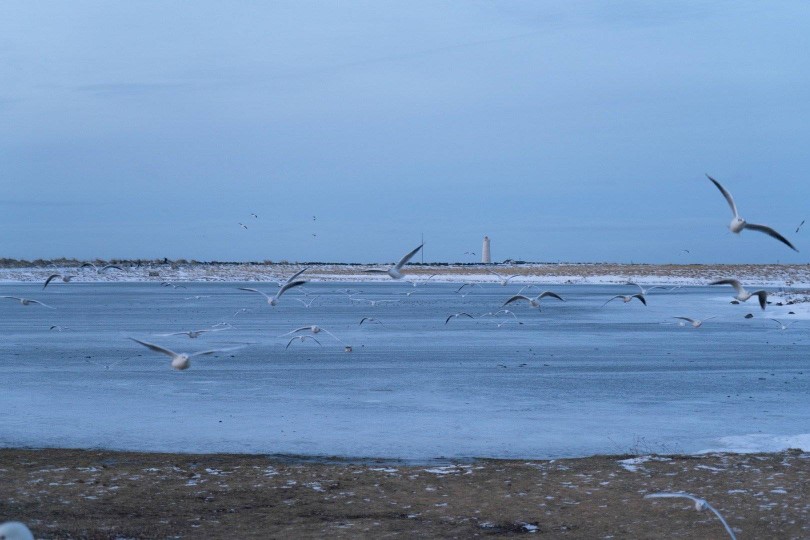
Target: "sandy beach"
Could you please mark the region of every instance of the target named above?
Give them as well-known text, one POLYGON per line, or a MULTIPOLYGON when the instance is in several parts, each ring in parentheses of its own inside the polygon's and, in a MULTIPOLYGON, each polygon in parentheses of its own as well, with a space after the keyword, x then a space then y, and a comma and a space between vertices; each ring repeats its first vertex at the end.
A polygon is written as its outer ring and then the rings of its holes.
POLYGON ((407 464, 392 462, 292 458, 283 456, 162 454, 69 450, 0 450, 0 517, 28 522, 37 538, 461 538, 536 534, 545 538, 655 538, 720 539, 728 537, 719 521, 709 512, 698 513, 687 500, 644 500, 644 494, 665 491, 685 491, 706 499, 721 512, 740 538, 807 538, 810 533, 809 454, 796 451, 767 454, 713 454, 697 456, 610 456, 542 461, 476 460, 458 463, 407 464))

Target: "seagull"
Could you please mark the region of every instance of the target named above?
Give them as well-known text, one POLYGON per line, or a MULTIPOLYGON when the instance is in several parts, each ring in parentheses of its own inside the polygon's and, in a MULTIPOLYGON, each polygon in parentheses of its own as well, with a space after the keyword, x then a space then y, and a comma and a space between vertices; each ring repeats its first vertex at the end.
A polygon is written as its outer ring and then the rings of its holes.
POLYGON ((374 300, 362 298, 349 298, 353 302, 367 302, 370 306, 374 307, 378 304, 385 303, 397 303, 401 301, 399 300, 380 299, 374 300))
MULTIPOLYGON (((463 284, 455 291, 455 293, 459 293, 460 291, 466 287, 469 287, 470 289, 474 287, 479 286, 477 283, 472 282, 468 282, 463 284)), ((466 297, 467 294, 469 294, 469 290, 467 293, 462 294, 462 298, 466 297)))
POLYGON ((0 524, 0 539, 5 540, 34 540, 34 537, 29 528, 21 522, 7 522, 0 524))
POLYGON ((722 279, 711 283, 708 285, 730 285, 735 289, 736 293, 735 299, 740 302, 745 302, 753 296, 757 296, 758 298, 761 309, 764 310, 766 306, 768 293, 763 290, 755 291, 750 293, 746 291, 740 282, 735 279, 722 279))
POLYGON ((160 285, 166 287, 171 287, 175 289, 180 288, 188 288, 182 285, 178 285, 168 282, 163 281, 160 285))
POLYGON ((798 226, 795 231, 797 234, 805 223, 805 220, 802 220, 802 221, 798 226))
POLYGON ((787 325, 776 319, 770 318, 769 320, 776 322, 779 326, 781 331, 782 330, 786 330, 791 326, 797 322, 799 322, 794 320, 788 323, 787 325))
POLYGON ((645 289, 641 286, 640 285, 633 282, 628 281, 627 284, 629 285, 633 285, 639 288, 642 295, 646 296, 649 292, 655 289, 664 289, 667 287, 656 285, 645 289))
POLYGON ((108 264, 104 266, 99 269, 98 266, 91 262, 86 262, 81 265, 81 268, 90 267, 96 270, 98 274, 100 274, 107 270, 113 269, 118 270, 123 272, 124 271, 121 267, 112 264, 108 264))
POLYGON ((204 329, 193 331, 184 331, 171 333, 161 334, 156 334, 159 336, 164 337, 180 335, 185 335, 192 339, 196 338, 205 333, 210 332, 216 332, 233 328, 229 325, 222 327, 213 327, 208 329, 204 329))
POLYGON ((193 357, 213 354, 221 352, 229 352, 238 349, 238 348, 208 350, 191 353, 177 353, 167 348, 154 344, 146 342, 133 338, 128 338, 148 348, 153 351, 164 354, 171 357, 171 368, 180 371, 190 368, 190 359, 193 357))
POLYGON ((211 295, 195 295, 197 296, 185 297, 184 296, 184 300, 189 300, 193 299, 197 300, 211 297, 211 295))
MULTIPOLYGON (((716 316, 712 316, 701 320, 699 319, 694 319, 686 317, 673 317, 673 318, 689 322, 693 328, 698 328, 706 321, 711 319, 718 318, 716 316)), ((678 323, 683 326, 685 323, 678 323)))
POLYGON ((603 304, 603 307, 613 300, 618 299, 622 299, 624 303, 628 303, 634 298, 638 298, 645 306, 647 305, 645 297, 642 293, 632 295, 628 296, 622 295, 617 295, 613 297, 603 304))
POLYGON ((735 203, 730 193, 716 180, 707 174, 708 179, 713 182, 723 195, 728 203, 734 215, 729 227, 732 232, 738 234, 744 229, 749 229, 765 233, 770 236, 783 243, 795 251, 799 252, 793 245, 793 244, 772 228, 762 225, 747 223, 744 219, 739 216, 735 203))
POLYGON ((250 213, 251 216, 257 219, 258 219, 258 215, 254 213, 250 213))
POLYGON ((645 499, 660 498, 685 498, 695 502, 695 508, 698 512, 706 510, 711 510, 719 519, 732 540, 736 540, 736 536, 728 524, 720 513, 705 500, 686 493, 652 493, 644 496, 645 499))
POLYGON ((358 325, 362 325, 366 320, 370 323, 384 324, 379 319, 368 317, 363 317, 358 325))
POLYGON ((506 277, 494 271, 490 270, 488 270, 489 273, 494 275, 498 277, 501 281, 500 285, 504 286, 508 285, 509 281, 520 276, 517 274, 506 277))
POLYGON ((239 287, 238 289, 241 290, 259 293, 267 299, 267 303, 272 306, 276 305, 281 295, 288 290, 294 287, 300 286, 308 282, 304 280, 296 280, 296 278, 310 268, 305 266, 305 268, 294 274, 281 286, 276 294, 272 298, 263 292, 252 288, 239 287))
POLYGON ((295 336, 291 338, 288 342, 286 348, 285 346, 285 350, 289 348, 290 344, 297 339, 298 340, 302 342, 306 340, 306 339, 310 339, 314 341, 320 346, 322 347, 321 343, 315 338, 313 336, 307 335, 304 335, 300 336, 295 336))
POLYGON ((53 274, 48 277, 43 286, 43 291, 51 281, 57 278, 60 278, 62 282, 66 283, 70 282, 73 277, 76 276, 68 275, 57 274, 53 274))
POLYGON ((246 225, 240 222, 238 223, 243 229, 247 230, 249 228, 246 225))
POLYGON ((517 295, 513 296, 506 301, 503 305, 504 306, 517 301, 522 300, 528 301, 531 307, 536 308, 540 308, 540 300, 545 297, 552 297, 557 299, 561 301, 566 301, 557 294, 549 291, 545 291, 532 298, 528 297, 524 295, 517 295))
POLYGON ((335 339, 340 343, 345 345, 345 343, 332 333, 329 331, 316 325, 308 326, 301 327, 281 335, 278 337, 283 337, 294 334, 300 332, 308 331, 313 334, 317 334, 323 332, 327 334, 335 339))
POLYGON ((449 320, 457 318, 461 316, 465 316, 469 318, 474 319, 475 317, 465 312, 459 312, 448 316, 445 322, 445 326, 449 321, 449 320))
POLYGON ((19 301, 21 305, 26 306, 33 304, 37 304, 41 305, 50 309, 57 309, 53 307, 41 302, 36 300, 18 297, 8 296, 0 296, 0 298, 6 298, 15 300, 19 301))
POLYGON ((61 332, 64 330, 69 330, 70 328, 58 325, 54 325, 50 326, 49 330, 55 330, 59 332, 61 332))
POLYGON ((298 298, 293 298, 293 300, 295 300, 299 302, 307 308, 310 308, 312 304, 319 296, 317 295, 308 300, 310 301, 308 302, 298 298))
POLYGON ((365 270, 366 273, 381 273, 389 275, 393 279, 397 280, 403 278, 405 275, 400 272, 404 265, 408 263, 411 258, 422 248, 424 244, 420 244, 419 246, 401 258, 403 259, 387 270, 377 269, 373 269, 365 270))

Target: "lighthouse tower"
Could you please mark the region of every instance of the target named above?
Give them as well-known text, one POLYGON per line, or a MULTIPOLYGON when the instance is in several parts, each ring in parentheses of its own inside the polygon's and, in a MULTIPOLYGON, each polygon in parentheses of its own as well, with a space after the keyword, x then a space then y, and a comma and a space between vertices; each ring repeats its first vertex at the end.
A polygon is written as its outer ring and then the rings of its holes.
POLYGON ((483 240, 482 253, 482 258, 481 262, 484 264, 491 264, 490 244, 490 240, 488 236, 484 236, 483 240))

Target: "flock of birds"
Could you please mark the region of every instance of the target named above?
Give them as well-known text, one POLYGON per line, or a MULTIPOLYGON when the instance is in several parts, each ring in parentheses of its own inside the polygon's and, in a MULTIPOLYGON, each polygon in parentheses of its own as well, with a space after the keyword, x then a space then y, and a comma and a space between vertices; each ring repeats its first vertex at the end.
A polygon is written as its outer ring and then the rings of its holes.
MULTIPOLYGON (((465 312, 449 314, 443 324, 461 318, 471 319, 502 314, 508 318, 498 326, 512 320, 522 325, 515 313, 505 307, 512 305, 522 304, 539 309, 543 299, 550 298, 565 302, 564 298, 553 291, 542 291, 533 297, 523 293, 525 289, 536 286, 531 283, 505 300, 499 310, 486 313, 478 316, 465 312)), ((726 200, 733 214, 729 227, 730 231, 738 234, 745 229, 764 233, 798 252, 792 243, 771 227, 747 222, 740 216, 732 196, 717 180, 707 175, 726 200)), ((191 353, 173 351, 165 346, 130 337, 132 341, 152 351, 170 357, 173 370, 184 370, 189 368, 191 358, 235 351, 239 347, 208 349, 191 353)), ((305 267, 277 285, 278 289, 272 295, 255 288, 239 287, 239 290, 261 295, 269 306, 277 306, 288 291, 304 286, 308 281, 301 276, 309 269, 305 267)), ((316 336, 322 332, 344 345, 345 352, 351 352, 352 348, 331 332, 317 325, 305 325, 290 331, 278 337, 289 337, 285 350, 295 342, 312 341, 321 345, 316 336)), ((727 278, 714 281, 708 285, 729 285, 735 290, 734 302, 745 302, 755 296, 762 310, 766 309, 768 292, 764 290, 747 291, 738 279, 727 278)), ((421 244, 406 254, 395 264, 385 269, 369 269, 364 271, 370 274, 384 274, 394 280, 403 280, 406 276, 402 269, 425 245, 421 244)), ((730 536, 734 539, 734 533, 719 513, 704 500, 685 493, 660 493, 645 496, 651 498, 685 497, 692 500, 697 510, 711 509, 720 519, 730 536)), ((648 293, 662 286, 644 288, 638 284, 627 282, 638 288, 638 292, 625 295, 616 295, 604 302, 603 307, 616 300, 621 300, 625 304, 637 300, 646 307, 648 293)), ((8 540, 33 538, 23 524, 7 523, 0 526, 0 537, 8 540)), ((196 338, 205 333, 222 331, 232 328, 229 323, 221 323, 210 328, 164 334, 163 336, 185 335, 189 338, 196 338)), ((76 275, 63 272, 55 272, 48 276, 43 286, 43 291, 54 281, 69 283, 76 275)), ((351 302, 364 303, 372 307, 380 304, 400 301, 393 299, 371 299, 359 298, 347 290, 351 302)), ((23 306, 38 305, 50 309, 54 307, 38 300, 14 296, 0 296, 0 298, 14 300, 23 306)), ((685 316, 676 316, 681 325, 689 324, 694 328, 699 328, 707 321, 717 316, 699 319, 685 316)), ((92 263, 84 263, 81 269, 90 268, 100 274, 112 271, 125 272, 120 266, 111 265, 99 267, 92 263)), ((519 275, 505 276, 490 270, 502 286, 510 285, 519 275)), ((360 319, 360 324, 383 324, 381 320, 367 316, 360 319)), ((473 289, 477 283, 463 283, 456 292, 473 289)), ((418 281, 411 281, 414 287, 425 284, 437 274, 418 281)), ((292 298, 308 308, 316 298, 307 300, 292 298)), ((165 282, 161 285, 177 288, 182 286, 165 282)), ((788 326, 773 318, 784 331, 788 326)), ((63 327, 55 325, 50 328, 61 331, 63 327)), ((204 296, 194 296, 188 298, 201 298, 204 296)))

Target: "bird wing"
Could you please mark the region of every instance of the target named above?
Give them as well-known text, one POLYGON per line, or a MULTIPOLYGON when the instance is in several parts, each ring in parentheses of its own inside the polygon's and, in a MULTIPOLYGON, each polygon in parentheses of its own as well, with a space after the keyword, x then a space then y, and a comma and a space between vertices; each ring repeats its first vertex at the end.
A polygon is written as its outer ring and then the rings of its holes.
POLYGON ((797 252, 798 251, 793 244, 779 233, 773 229, 768 226, 750 223, 745 223, 744 228, 762 232, 781 242, 797 252))
POLYGON ((147 342, 141 341, 137 339, 133 338, 128 338, 146 347, 155 352, 158 352, 174 358, 180 355, 177 353, 167 348, 154 344, 147 342))
POLYGON ((241 290, 258 293, 262 295, 266 298, 270 299, 270 297, 265 293, 259 290, 252 288, 237 287, 240 291, 241 290))
POLYGON ((394 267, 394 268, 398 270, 402 268, 423 246, 421 243, 417 248, 414 249, 403 257, 394 267))
POLYGON ((695 323, 697 321, 693 319, 686 317, 673 317, 673 318, 682 320, 687 321, 691 323, 695 323))
POLYGON ((0 296, 0 298, 4 298, 13 299, 18 301, 22 301, 22 298, 18 297, 8 296, 0 296))
POLYGON ((92 267, 97 270, 98 270, 97 266, 93 263, 90 262, 86 262, 81 265, 81 268, 88 267, 92 267))
POLYGON ((498 278, 502 280, 506 279, 500 274, 492 270, 488 270, 488 273, 492 274, 498 277, 498 278))
POLYGON ((289 278, 287 280, 288 283, 293 281, 299 276, 310 268, 311 267, 305 267, 305 268, 301 270, 294 274, 289 278))
POLYGON ((201 351, 189 354, 188 356, 189 358, 199 356, 209 355, 212 354, 225 352, 229 352, 241 349, 243 347, 230 347, 232 348, 218 349, 201 351))
POLYGON ((706 173, 707 178, 712 182, 713 182, 723 195, 728 203, 735 217, 739 217, 739 215, 734 201, 731 195, 720 183, 706 173))
POLYGON ((43 286, 43 289, 46 288, 49 283, 54 279, 62 276, 59 274, 53 274, 48 277, 43 286))
POLYGON ((523 295, 515 295, 506 301, 503 305, 504 306, 516 301, 521 300, 531 301, 531 299, 523 295))
POLYGON ((735 290, 739 294, 743 294, 745 291, 742 285, 738 280, 734 279, 721 279, 723 280, 718 280, 710 283, 709 285, 731 285, 735 290))
POLYGON ((308 282, 304 280, 300 280, 298 281, 288 282, 283 285, 276 294, 276 298, 280 297, 283 293, 292 288, 297 287, 303 285, 308 282))
POLYGON ((771 320, 775 322, 781 327, 785 326, 782 322, 778 320, 773 318, 769 318, 768 320, 771 320))
POLYGON ((566 301, 564 299, 557 294, 553 292, 549 291, 545 291, 538 295, 538 300, 545 297, 550 296, 562 301, 566 301))
POLYGON ((43 306, 50 309, 57 309, 53 307, 42 302, 35 300, 30 299, 29 302, 35 303, 43 306))
POLYGON ((756 291, 751 294, 754 295, 758 297, 759 303, 760 306, 762 310, 765 310, 767 302, 767 297, 768 293, 763 290, 759 290, 761 291, 756 291))
POLYGON ((639 293, 639 294, 632 295, 632 297, 637 298, 646 306, 647 304, 646 300, 644 296, 644 295, 639 293))
POLYGON ((278 337, 284 337, 302 331, 311 329, 311 326, 304 326, 306 327, 301 327, 281 335, 278 337))
POLYGON ((805 222, 805 220, 803 220, 797 227, 795 232, 798 233, 800 229, 803 225, 805 222))
POLYGON ((624 296, 622 295, 616 295, 604 303, 603 306, 616 299, 622 298, 623 300, 624 296))
POLYGON ((123 271, 124 270, 120 267, 115 265, 107 265, 101 268, 101 272, 103 272, 107 270, 113 269, 121 271, 123 271))

